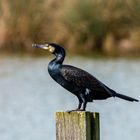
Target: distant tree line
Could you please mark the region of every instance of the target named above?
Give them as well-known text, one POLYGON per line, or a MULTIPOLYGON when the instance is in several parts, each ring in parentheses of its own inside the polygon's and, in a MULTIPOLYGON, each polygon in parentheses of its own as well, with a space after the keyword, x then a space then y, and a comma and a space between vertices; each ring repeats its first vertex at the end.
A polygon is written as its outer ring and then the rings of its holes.
POLYGON ((109 1, 101 0, 96 1, 90 0, 61 0, 61 2, 57 0, 26 0, 22 1, 16 0, 13 1, 9 0, 1 0, 0 3, 0 50, 8 50, 14 52, 25 51, 32 52, 31 44, 34 43, 56 42, 61 44, 65 46, 69 51, 74 52, 81 52, 87 50, 91 52, 104 52, 114 52, 124 50, 122 51, 128 50, 133 51, 140 52, 140 1, 138 0, 107 0, 109 1))

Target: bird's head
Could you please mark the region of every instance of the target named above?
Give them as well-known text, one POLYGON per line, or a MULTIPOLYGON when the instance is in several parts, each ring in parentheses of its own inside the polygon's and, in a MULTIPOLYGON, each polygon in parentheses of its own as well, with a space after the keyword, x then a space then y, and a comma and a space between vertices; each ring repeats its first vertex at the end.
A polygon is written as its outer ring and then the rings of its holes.
POLYGON ((65 51, 63 47, 62 47, 57 44, 53 43, 50 43, 46 44, 33 44, 32 46, 36 48, 40 48, 48 51, 56 56, 61 55, 65 56, 65 51))

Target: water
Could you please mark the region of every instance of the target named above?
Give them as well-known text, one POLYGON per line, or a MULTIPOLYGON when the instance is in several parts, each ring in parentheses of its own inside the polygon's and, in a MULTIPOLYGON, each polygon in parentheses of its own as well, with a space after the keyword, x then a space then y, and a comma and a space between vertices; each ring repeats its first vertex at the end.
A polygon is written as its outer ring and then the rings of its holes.
MULTIPOLYGON (((55 140, 55 112, 62 110, 68 110, 76 108, 77 104, 77 100, 75 97, 52 80, 48 74, 47 69, 47 65, 49 61, 47 58, 34 58, 4 57, 0 57, 0 140, 55 140)), ((101 140, 140 140, 140 107, 139 103, 134 103, 128 102, 120 99, 114 98, 116 99, 111 98, 103 101, 97 101, 88 104, 87 110, 93 111, 100 112, 101 132, 101 140)), ((97 77, 105 83, 114 89, 121 93, 140 99, 140 61, 132 60, 124 60, 120 59, 116 60, 102 60, 86 59, 78 57, 65 61, 65 62, 82 68, 88 71, 97 77)))

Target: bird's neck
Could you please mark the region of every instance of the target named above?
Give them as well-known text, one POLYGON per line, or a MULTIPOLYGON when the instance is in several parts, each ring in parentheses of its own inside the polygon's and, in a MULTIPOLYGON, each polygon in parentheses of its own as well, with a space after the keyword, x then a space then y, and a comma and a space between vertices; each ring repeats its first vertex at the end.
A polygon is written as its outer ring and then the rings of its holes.
POLYGON ((53 70, 58 69, 59 66, 62 65, 62 64, 64 60, 65 56, 61 54, 55 56, 57 57, 51 61, 48 66, 48 70, 53 70))
POLYGON ((57 54, 59 55, 56 55, 56 58, 52 61, 56 64, 62 64, 65 58, 65 55, 61 54, 57 54))

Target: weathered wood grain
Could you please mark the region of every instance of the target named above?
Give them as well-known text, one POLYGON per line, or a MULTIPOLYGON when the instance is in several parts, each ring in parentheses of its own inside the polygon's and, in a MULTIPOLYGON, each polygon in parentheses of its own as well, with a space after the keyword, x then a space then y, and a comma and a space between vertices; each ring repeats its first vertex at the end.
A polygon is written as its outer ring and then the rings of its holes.
POLYGON ((99 137, 100 134, 99 129, 99 113, 83 112, 70 112, 72 113, 64 112, 57 112, 56 115, 56 140, 97 140, 101 139, 99 137))

